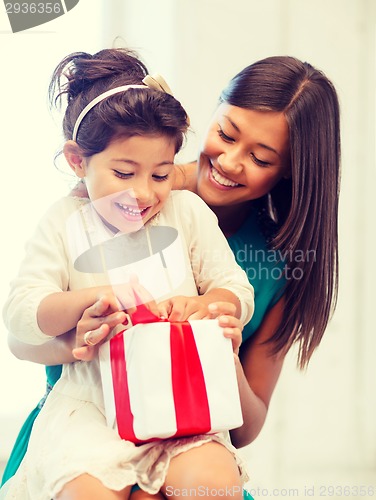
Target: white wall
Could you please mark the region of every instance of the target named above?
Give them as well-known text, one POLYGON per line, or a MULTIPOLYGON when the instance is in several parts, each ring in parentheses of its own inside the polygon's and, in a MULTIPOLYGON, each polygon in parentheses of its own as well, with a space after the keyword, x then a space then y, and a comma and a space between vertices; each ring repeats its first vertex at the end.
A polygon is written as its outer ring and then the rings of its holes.
MULTIPOLYGON (((0 84, 1 106, 1 146, 0 151, 2 180, 0 184, 0 205, 2 236, 0 299, 1 309, 8 294, 9 282, 15 275, 24 252, 24 244, 34 229, 40 217, 54 200, 67 193, 72 179, 56 169, 52 160, 62 141, 60 119, 59 115, 52 117, 47 107, 47 91, 49 80, 56 65, 68 53, 79 50, 93 52, 103 47, 101 28, 103 20, 100 0, 96 4, 96 8, 92 7, 90 0, 81 0, 77 6, 67 14, 49 23, 24 32, 12 34, 4 7, 0 7, 0 51, 1 73, 0 84)), ((4 459, 9 452, 21 423, 43 394, 45 382, 44 367, 17 360, 7 350, 5 326, 1 327, 0 342, 0 460, 4 459)))
MULTIPOLYGON (((161 72, 189 112, 194 130, 182 158, 193 159, 221 89, 238 70, 260 58, 278 54, 294 55, 324 70, 337 86, 342 108, 343 175, 340 215, 340 235, 341 279, 338 309, 319 349, 306 373, 297 372, 293 352, 289 355, 271 405, 268 419, 261 435, 245 452, 251 467, 253 487, 286 487, 280 496, 309 496, 306 488, 315 486, 315 497, 330 495, 326 486, 376 486, 376 370, 374 360, 376 349, 373 321, 373 285, 376 275, 373 263, 374 213, 372 190, 376 180, 375 156, 376 6, 374 0, 128 0, 113 0, 94 4, 88 0, 80 0, 79 5, 64 17, 38 29, 16 35, 3 32, 10 29, 0 17, 0 56, 2 64, 1 95, 6 97, 2 117, 6 124, 2 137, 3 181, 0 194, 5 258, 2 267, 1 303, 5 300, 9 280, 14 274, 21 256, 23 243, 39 216, 58 194, 66 192, 67 186, 61 175, 55 172, 51 159, 60 139, 45 108, 44 97, 49 74, 60 57, 73 50, 96 50, 103 45, 110 46, 116 36, 120 36, 126 44, 139 50, 152 71, 161 72), (286 490, 299 488, 299 495, 286 490)), ((12 359, 6 350, 4 335, 1 341, 0 360, 0 424, 7 415, 17 425, 42 392, 43 369, 12 359)), ((0 457, 14 436, 0 428, 0 457)), ((343 489, 342 496, 357 498, 355 489, 349 496, 343 489)))

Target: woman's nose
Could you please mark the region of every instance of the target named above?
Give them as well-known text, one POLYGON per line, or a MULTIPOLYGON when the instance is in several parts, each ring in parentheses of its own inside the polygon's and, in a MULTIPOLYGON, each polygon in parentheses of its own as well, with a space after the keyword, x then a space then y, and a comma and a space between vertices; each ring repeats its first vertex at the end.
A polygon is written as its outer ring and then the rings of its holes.
POLYGON ((221 169, 224 173, 232 174, 236 174, 240 173, 243 168, 241 159, 237 153, 231 152, 224 152, 219 155, 217 160, 219 165, 221 169))

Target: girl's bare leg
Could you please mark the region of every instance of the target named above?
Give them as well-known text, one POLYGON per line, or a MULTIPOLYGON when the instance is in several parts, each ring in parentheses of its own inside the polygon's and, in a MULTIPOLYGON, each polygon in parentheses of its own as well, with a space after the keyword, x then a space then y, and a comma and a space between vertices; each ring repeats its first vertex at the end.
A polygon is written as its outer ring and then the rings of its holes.
POLYGON ((84 474, 67 483, 56 497, 56 500, 128 500, 132 485, 128 486, 120 491, 116 491, 110 490, 103 485, 99 480, 88 474, 84 474))
POLYGON ((166 497, 161 493, 159 493, 152 495, 142 490, 138 490, 131 493, 130 500, 165 500, 166 497))
POLYGON ((214 497, 229 498, 233 500, 243 500, 243 494, 242 483, 236 462, 230 451, 220 444, 215 442, 211 442, 189 450, 174 457, 171 461, 165 484, 161 490, 168 499, 175 500, 181 500, 182 496, 189 497, 193 497, 210 498, 214 497))

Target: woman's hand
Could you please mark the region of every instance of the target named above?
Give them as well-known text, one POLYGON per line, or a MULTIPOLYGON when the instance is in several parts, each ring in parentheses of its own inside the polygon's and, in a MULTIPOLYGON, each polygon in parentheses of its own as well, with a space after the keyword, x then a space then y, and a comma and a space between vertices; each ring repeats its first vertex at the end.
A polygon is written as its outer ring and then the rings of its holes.
POLYGON ((86 361, 92 360, 96 355, 98 347, 107 337, 113 328, 118 325, 127 322, 127 315, 124 311, 120 311, 117 299, 114 294, 102 294, 93 305, 86 309, 77 325, 76 332, 76 346, 72 351, 73 355, 77 360, 86 361))
POLYGON ((201 297, 193 297, 177 296, 162 302, 158 306, 160 316, 166 318, 170 321, 183 321, 195 319, 211 319, 218 318, 218 325, 223 328, 224 337, 231 339, 234 353, 238 355, 240 346, 242 341, 242 335, 243 325, 239 319, 235 317, 236 307, 234 304, 227 302, 216 302, 209 304, 201 297))
POLYGON ((77 182, 77 183, 72 189, 70 193, 70 196, 74 196, 84 198, 89 198, 86 186, 84 181, 81 178, 81 180, 77 182))
POLYGON ((219 326, 223 328, 223 333, 226 338, 230 338, 232 342, 233 351, 237 358, 239 353, 239 349, 242 342, 242 337, 243 325, 241 321, 234 316, 236 309, 235 305, 227 302, 217 302, 208 305, 208 310, 211 318, 217 318, 219 326))
POLYGON ((76 333, 76 346, 72 351, 73 355, 77 360, 88 361, 92 360, 96 355, 98 346, 104 341, 115 327, 121 324, 127 325, 129 320, 128 314, 132 314, 136 310, 136 306, 142 303, 155 314, 159 316, 157 306, 149 292, 139 283, 136 277, 132 277, 129 284, 119 285, 113 287, 113 291, 99 294, 96 302, 85 310, 80 320, 77 324, 76 333))

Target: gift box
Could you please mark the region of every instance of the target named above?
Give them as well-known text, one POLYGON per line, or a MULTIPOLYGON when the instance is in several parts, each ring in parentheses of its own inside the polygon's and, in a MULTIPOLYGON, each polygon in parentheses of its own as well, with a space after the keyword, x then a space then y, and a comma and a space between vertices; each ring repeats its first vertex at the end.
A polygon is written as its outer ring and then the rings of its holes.
POLYGON ((194 320, 187 322, 176 322, 160 321, 137 324, 119 333, 100 347, 99 354, 107 423, 111 427, 117 429, 120 437, 138 444, 159 439, 225 431, 241 426, 243 422, 231 340, 224 337, 222 328, 218 326, 217 320, 194 320))

